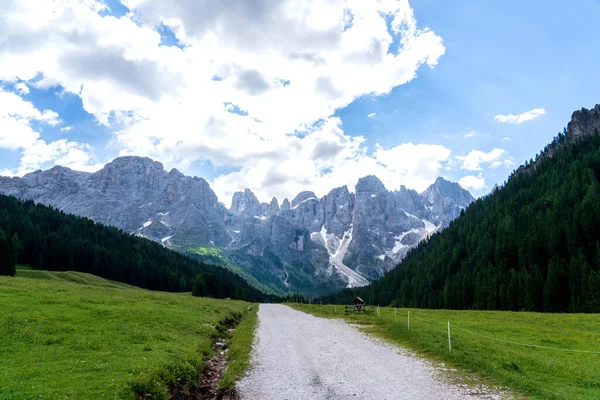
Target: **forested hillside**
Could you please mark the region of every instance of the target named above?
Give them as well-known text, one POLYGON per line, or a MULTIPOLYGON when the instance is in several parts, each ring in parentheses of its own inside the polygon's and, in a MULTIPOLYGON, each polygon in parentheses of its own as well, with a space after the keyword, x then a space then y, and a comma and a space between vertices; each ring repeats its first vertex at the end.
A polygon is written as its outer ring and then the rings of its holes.
POLYGON ((264 301, 271 298, 250 285, 239 276, 223 268, 195 261, 177 252, 170 250, 155 242, 128 234, 118 229, 95 223, 89 219, 69 215, 55 209, 28 201, 24 202, 12 197, 0 195, 0 275, 14 275, 15 264, 27 264, 39 269, 88 272, 98 276, 148 289, 179 292, 193 290, 196 295, 220 298, 228 297, 252 301, 264 301))
POLYGON ((347 302, 355 295, 360 295, 371 303, 409 307, 433 308, 508 310, 520 310, 554 312, 600 312, 600 137, 597 132, 573 139, 560 133, 536 160, 514 173, 505 185, 473 203, 445 230, 434 235, 411 252, 400 265, 370 286, 355 291, 347 290, 325 299, 347 302))

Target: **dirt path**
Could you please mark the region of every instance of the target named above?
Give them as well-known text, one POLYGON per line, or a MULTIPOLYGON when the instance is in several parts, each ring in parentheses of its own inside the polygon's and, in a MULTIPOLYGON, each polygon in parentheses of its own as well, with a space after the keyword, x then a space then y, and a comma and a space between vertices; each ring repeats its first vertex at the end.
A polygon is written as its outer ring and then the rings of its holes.
POLYGON ((373 399, 377 400, 394 399, 496 399, 499 395, 476 395, 444 382, 432 364, 415 356, 408 352, 368 336, 340 320, 322 319, 297 311, 285 306, 265 304, 260 306, 257 336, 253 351, 253 370, 237 385, 242 399, 280 400, 311 399, 373 399))

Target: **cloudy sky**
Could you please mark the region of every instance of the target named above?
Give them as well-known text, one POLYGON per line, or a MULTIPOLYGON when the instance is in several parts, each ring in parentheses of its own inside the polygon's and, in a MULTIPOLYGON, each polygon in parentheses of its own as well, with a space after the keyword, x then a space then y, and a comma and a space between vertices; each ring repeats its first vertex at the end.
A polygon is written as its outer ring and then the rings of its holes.
POLYGON ((234 191, 250 188, 262 199, 292 197, 301 190, 312 190, 323 196, 329 189, 346 184, 352 189, 359 177, 375 173, 390 190, 402 185, 422 191, 440 175, 457 182, 479 197, 497 183, 502 183, 515 167, 532 157, 565 126, 574 110, 600 103, 600 44, 595 27, 600 16, 599 0, 580 0, 576 8, 562 2, 508 0, 500 2, 461 0, 305 0, 169 0, 4 0, 0 20, 0 175, 20 175, 57 164, 92 172, 119 155, 147 155, 165 165, 207 179, 226 204, 234 191))

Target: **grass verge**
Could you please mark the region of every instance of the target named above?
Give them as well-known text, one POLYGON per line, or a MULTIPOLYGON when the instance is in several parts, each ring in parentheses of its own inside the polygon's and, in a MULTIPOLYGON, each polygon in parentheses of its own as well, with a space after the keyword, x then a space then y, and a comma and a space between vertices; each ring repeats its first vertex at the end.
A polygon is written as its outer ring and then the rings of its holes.
POLYGON ((569 399, 600 399, 600 354, 581 353, 520 346, 505 341, 572 350, 600 351, 600 314, 561 314, 478 311, 428 310, 411 309, 410 329, 408 329, 408 309, 398 309, 396 315, 393 308, 380 308, 380 317, 375 314, 343 316, 343 306, 337 306, 335 314, 333 305, 312 305, 290 304, 293 308, 323 317, 345 318, 348 322, 370 325, 370 331, 407 348, 414 350, 419 354, 448 364, 468 373, 475 373, 500 386, 505 386, 530 398, 558 400, 569 399), (448 320, 451 324, 451 336, 452 352, 448 348, 448 320))
POLYGON ((45 278, 0 277, 0 396, 1 400, 32 399, 132 399, 148 394, 151 399, 166 398, 175 386, 183 392, 196 385, 204 361, 211 355, 211 344, 220 322, 233 315, 244 313, 249 304, 245 302, 192 297, 188 294, 175 294, 128 288, 106 287, 104 282, 96 282, 86 274, 76 274, 58 281, 55 274, 45 278), (85 279, 85 284, 74 282, 85 279))
POLYGON ((232 337, 228 342, 228 351, 227 355, 228 367, 223 377, 219 383, 219 389, 223 389, 234 388, 236 381, 250 368, 250 355, 254 339, 254 335, 258 319, 257 313, 258 311, 258 305, 252 305, 252 307, 245 315, 235 330, 232 337))

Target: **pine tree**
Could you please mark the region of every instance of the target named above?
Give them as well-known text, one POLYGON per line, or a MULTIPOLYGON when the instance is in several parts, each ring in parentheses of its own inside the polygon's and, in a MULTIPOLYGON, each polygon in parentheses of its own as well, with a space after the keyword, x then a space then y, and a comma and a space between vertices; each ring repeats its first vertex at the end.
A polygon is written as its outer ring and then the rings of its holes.
POLYGON ((544 287, 543 300, 543 310, 546 312, 555 312, 559 311, 560 286, 558 268, 559 268, 558 263, 556 259, 552 259, 548 267, 548 272, 545 283, 544 287))
POLYGON ((14 276, 16 272, 16 254, 15 247, 12 240, 4 231, 0 229, 0 275, 14 276))
POLYGON ((207 296, 208 292, 207 283, 201 274, 197 274, 192 284, 192 295, 202 297, 207 296))

